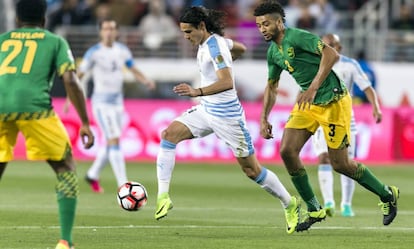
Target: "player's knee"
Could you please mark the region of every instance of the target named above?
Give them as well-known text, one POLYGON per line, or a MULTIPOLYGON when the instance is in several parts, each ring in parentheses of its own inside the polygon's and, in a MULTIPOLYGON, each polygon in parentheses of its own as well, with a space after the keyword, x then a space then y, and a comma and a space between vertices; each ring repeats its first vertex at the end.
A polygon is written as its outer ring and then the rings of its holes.
POLYGON ((169 128, 165 129, 161 132, 161 137, 163 140, 167 140, 170 141, 171 137, 172 139, 171 132, 167 129, 169 128))
POLYGON ((298 156, 298 152, 297 152, 291 148, 290 148, 287 146, 282 146, 280 150, 280 154, 281 158, 285 161, 288 161, 297 156, 298 156))

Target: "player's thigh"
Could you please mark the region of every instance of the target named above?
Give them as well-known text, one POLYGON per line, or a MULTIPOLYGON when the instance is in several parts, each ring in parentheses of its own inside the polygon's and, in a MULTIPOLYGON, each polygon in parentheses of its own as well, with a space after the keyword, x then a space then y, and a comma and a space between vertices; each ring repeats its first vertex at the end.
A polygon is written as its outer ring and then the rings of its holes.
POLYGON ((318 129, 319 125, 312 115, 311 110, 298 110, 298 105, 295 105, 285 126, 282 138, 281 145, 281 153, 285 152, 289 153, 293 152, 298 154, 302 148, 307 141, 310 137, 318 129))
POLYGON ((106 105, 94 104, 93 111, 95 119, 96 120, 101 131, 107 140, 121 137, 122 127, 122 120, 123 110, 122 106, 114 105, 106 105))
POLYGON ((16 125, 15 121, 10 121, 4 122, 0 121, 0 162, 7 162, 12 160, 13 158, 13 150, 16 143, 17 136, 19 131, 18 132, 18 128, 16 125))
POLYGON ((174 121, 181 123, 186 127, 184 131, 184 126, 179 131, 177 127, 174 131, 173 127, 166 128, 170 134, 169 136, 173 136, 176 140, 180 141, 186 139, 192 138, 192 137, 196 138, 200 138, 209 135, 214 131, 210 125, 209 116, 210 115, 206 113, 201 105, 196 105, 186 111, 179 116, 174 121), (189 135, 188 130, 190 133, 189 135))
POLYGON ((43 160, 62 161, 71 151, 71 147, 69 137, 63 124, 57 116, 52 116, 47 118, 36 120, 20 120, 15 122, 25 138, 26 150, 28 159, 33 160, 43 160))
POLYGON ((214 132, 218 138, 225 142, 230 148, 236 158, 247 157, 254 154, 254 148, 250 133, 247 128, 246 121, 244 117, 237 119, 226 119, 222 118, 212 117, 210 123, 213 128, 214 132))

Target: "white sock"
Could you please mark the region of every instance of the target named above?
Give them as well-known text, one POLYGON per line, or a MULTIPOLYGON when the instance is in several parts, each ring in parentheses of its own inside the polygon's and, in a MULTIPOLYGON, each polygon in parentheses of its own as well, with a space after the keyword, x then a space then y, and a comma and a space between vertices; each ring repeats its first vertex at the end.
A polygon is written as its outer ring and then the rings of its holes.
POLYGON ((333 190, 333 186, 334 180, 333 176, 332 167, 330 164, 320 164, 318 168, 318 176, 320 188, 322 195, 325 204, 330 202, 331 203, 335 204, 333 190))
POLYGON ((341 187, 342 197, 341 206, 346 205, 351 205, 355 187, 355 181, 352 179, 346 176, 341 174, 341 187))
POLYGON ((262 188, 275 197, 279 198, 283 207, 287 208, 289 204, 291 199, 291 195, 288 192, 275 173, 271 171, 264 167, 262 167, 262 170, 258 177, 254 181, 259 184, 262 188))
POLYGON ((110 146, 109 149, 109 160, 114 174, 116 178, 118 187, 127 182, 126 169, 125 160, 122 152, 119 146, 120 145, 116 146, 110 146))
POLYGON ((98 180, 100 176, 100 174, 102 170, 106 165, 108 161, 108 149, 107 147, 104 147, 100 148, 94 161, 92 165, 88 170, 87 173, 87 177, 94 180, 98 180))
POLYGON ((175 154, 176 144, 170 142, 166 140, 161 140, 161 141, 156 163, 157 167, 158 190, 158 195, 169 192, 169 188, 173 170, 175 165, 175 154))

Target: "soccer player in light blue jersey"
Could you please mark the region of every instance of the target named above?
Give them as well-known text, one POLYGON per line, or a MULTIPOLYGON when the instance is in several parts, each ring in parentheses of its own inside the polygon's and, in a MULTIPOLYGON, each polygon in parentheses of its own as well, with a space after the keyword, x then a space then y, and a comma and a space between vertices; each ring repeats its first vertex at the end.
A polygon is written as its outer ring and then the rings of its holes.
POLYGON ((178 143, 184 140, 204 137, 213 133, 228 144, 246 176, 253 180, 269 193, 280 200, 284 209, 287 223, 287 233, 293 233, 298 223, 298 204, 296 198, 290 195, 275 174, 261 165, 257 160, 249 132, 246 126, 245 114, 238 98, 234 83, 234 77, 232 69, 232 62, 244 49, 243 45, 223 37, 223 30, 224 26, 222 20, 224 13, 222 12, 202 7, 191 7, 186 10, 180 19, 180 28, 185 38, 193 45, 198 47, 197 62, 201 76, 201 87, 196 89, 188 84, 182 83, 174 87, 174 92, 181 96, 200 97, 200 104, 194 106, 172 122, 161 134, 161 142, 157 160, 158 196, 155 216, 157 220, 165 217, 172 206, 172 202, 169 196, 169 189, 173 170, 175 163, 175 150, 178 143))
MULTIPOLYGON (((373 108, 373 117, 376 123, 381 122, 382 114, 377 96, 368 78, 362 70, 356 60, 340 54, 339 60, 334 64, 333 69, 336 73, 343 81, 351 93, 354 82, 359 88, 363 90, 373 108)), ((329 159, 328 149, 321 126, 312 137, 312 141, 313 147, 319 158, 319 163, 318 174, 320 187, 324 201, 324 206, 329 216, 333 216, 335 209, 335 203, 333 191, 333 179, 332 166, 329 159)), ((341 215, 345 217, 351 217, 355 215, 352 208, 352 200, 355 187, 355 181, 341 173, 341 215)), ((348 148, 348 154, 350 159, 354 159, 356 151, 356 136, 357 132, 354 114, 352 111, 351 124, 351 134, 350 145, 348 148)), ((335 34, 327 34, 322 37, 324 43, 332 47, 340 53, 342 48, 339 36, 335 34)))
POLYGON ((137 81, 145 85, 150 89, 155 88, 155 82, 144 76, 142 72, 136 68, 132 54, 128 47, 124 44, 116 41, 118 34, 118 25, 114 20, 108 19, 100 22, 99 25, 101 41, 87 50, 79 67, 79 77, 82 78, 87 72, 91 71, 92 73, 94 87, 91 99, 94 117, 106 140, 106 146, 99 149, 96 159, 88 171, 85 178, 94 192, 100 193, 104 191, 99 182, 100 173, 109 161, 116 179, 118 187, 128 181, 126 171, 125 160, 120 147, 120 138, 122 131, 122 116, 124 111, 123 100, 123 92, 124 74, 123 69, 126 68, 131 72, 137 81))

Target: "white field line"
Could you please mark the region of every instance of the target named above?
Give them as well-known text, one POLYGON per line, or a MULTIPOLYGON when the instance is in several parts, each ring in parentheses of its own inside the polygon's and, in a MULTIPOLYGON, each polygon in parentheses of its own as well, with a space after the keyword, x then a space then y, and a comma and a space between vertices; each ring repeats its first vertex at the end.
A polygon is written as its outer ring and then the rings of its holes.
MULTIPOLYGON (((93 230, 102 229, 172 229, 170 228, 177 229, 247 229, 283 229, 286 227, 270 226, 214 226, 192 225, 175 225, 171 226, 155 225, 128 225, 124 226, 75 226, 74 229, 89 229, 93 230)), ((312 227, 311 230, 373 230, 378 231, 378 230, 401 231, 410 231, 414 232, 414 227, 376 227, 369 226, 365 227, 345 226, 325 226, 321 227, 312 227)), ((60 229, 60 226, 0 226, 0 229, 20 229, 24 230, 49 229, 60 229)))

